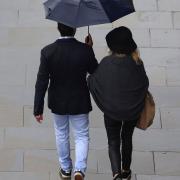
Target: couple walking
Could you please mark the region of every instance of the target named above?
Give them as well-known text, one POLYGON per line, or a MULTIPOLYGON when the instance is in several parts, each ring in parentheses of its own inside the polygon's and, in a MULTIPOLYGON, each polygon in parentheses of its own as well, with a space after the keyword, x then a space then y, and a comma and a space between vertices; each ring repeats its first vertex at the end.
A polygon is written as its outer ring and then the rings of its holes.
POLYGON ((37 121, 41 123, 43 119, 43 111, 45 94, 48 88, 48 106, 51 110, 53 114, 54 126, 56 139, 56 143, 60 165, 60 169, 59 173, 62 179, 67 179, 71 177, 73 167, 70 155, 69 126, 71 124, 74 135, 75 143, 75 162, 73 174, 75 180, 84 180, 87 165, 87 161, 89 145, 89 113, 92 109, 89 91, 90 90, 94 99, 98 106, 104 113, 104 122, 108 139, 109 156, 114 180, 131 179, 131 170, 130 170, 132 151, 132 138, 134 129, 144 105, 144 101, 148 86, 148 79, 143 64, 138 55, 137 50, 137 46, 132 37, 131 31, 125 27, 120 27, 113 30, 106 36, 107 44, 112 54, 104 58, 99 65, 95 57, 92 47, 93 43, 90 35, 85 39, 86 43, 82 43, 73 38, 77 30, 58 22, 58 27, 61 37, 53 43, 42 49, 41 54, 41 60, 35 88, 34 115, 37 121), (87 73, 91 74, 88 78, 88 84, 86 79, 87 73))

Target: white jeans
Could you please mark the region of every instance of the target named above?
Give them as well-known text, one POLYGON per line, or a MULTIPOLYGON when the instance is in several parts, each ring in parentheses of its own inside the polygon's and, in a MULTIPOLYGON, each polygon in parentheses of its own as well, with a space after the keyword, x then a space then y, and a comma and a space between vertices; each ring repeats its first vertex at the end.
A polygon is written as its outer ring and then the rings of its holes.
POLYGON ((72 161, 70 155, 70 151, 69 130, 69 123, 71 124, 74 136, 75 142, 75 164, 74 171, 81 171, 85 173, 87 166, 87 161, 89 146, 89 121, 88 114, 74 115, 61 115, 53 114, 54 116, 54 124, 56 140, 56 144, 59 158, 59 162, 62 169, 65 170, 72 170, 72 161))

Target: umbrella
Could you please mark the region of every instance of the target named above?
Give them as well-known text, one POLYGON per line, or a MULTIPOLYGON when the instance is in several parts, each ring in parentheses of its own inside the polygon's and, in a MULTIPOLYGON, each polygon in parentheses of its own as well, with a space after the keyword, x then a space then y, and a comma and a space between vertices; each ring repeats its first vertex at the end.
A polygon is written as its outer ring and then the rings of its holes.
POLYGON ((80 27, 99 24, 110 23, 122 17, 134 12, 135 11, 133 3, 133 0, 49 0, 44 3, 44 5, 46 14, 46 18, 54 21, 59 22, 72 27, 80 27))

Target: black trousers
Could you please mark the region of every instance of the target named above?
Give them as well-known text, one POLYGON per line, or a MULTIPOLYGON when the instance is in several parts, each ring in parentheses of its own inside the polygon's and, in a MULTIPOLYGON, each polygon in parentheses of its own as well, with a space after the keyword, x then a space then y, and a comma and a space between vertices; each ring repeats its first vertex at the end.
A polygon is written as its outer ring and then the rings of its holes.
POLYGON ((113 174, 114 175, 121 172, 121 169, 128 170, 130 169, 132 158, 132 151, 133 147, 132 142, 132 138, 135 126, 136 126, 137 120, 129 121, 117 121, 110 118, 105 115, 104 116, 104 121, 108 139, 108 144, 109 156, 111 164, 111 166, 113 174))

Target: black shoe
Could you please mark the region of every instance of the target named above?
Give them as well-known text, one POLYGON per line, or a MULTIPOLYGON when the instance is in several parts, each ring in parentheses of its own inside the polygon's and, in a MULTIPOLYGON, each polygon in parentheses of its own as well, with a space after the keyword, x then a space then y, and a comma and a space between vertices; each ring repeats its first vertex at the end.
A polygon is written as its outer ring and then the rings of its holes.
POLYGON ((71 170, 67 171, 64 170, 60 168, 59 173, 60 177, 64 179, 68 179, 71 178, 71 170))
POLYGON ((122 174, 116 174, 113 178, 113 180, 122 180, 121 175, 122 174))
POLYGON ((80 171, 75 171, 74 174, 74 180, 84 180, 85 175, 80 171))
POLYGON ((121 176, 122 180, 130 180, 131 178, 131 170, 127 171, 122 170, 121 176))

